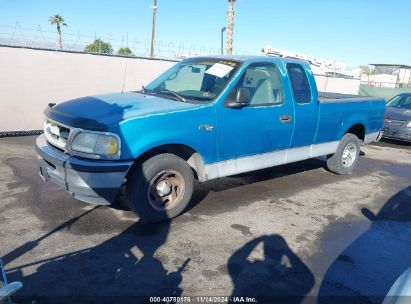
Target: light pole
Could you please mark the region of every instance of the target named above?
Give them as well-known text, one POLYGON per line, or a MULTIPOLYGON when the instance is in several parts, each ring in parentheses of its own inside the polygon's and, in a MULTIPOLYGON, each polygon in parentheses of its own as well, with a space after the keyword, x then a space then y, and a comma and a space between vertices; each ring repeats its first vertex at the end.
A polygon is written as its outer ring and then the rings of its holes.
POLYGON ((154 57, 155 39, 155 31, 156 23, 157 5, 157 0, 154 0, 154 2, 153 6, 150 7, 153 8, 153 12, 152 29, 151 46, 150 57, 154 57))
POLYGON ((225 27, 224 26, 221 30, 221 55, 225 54, 224 53, 224 32, 225 32, 227 28, 225 27))

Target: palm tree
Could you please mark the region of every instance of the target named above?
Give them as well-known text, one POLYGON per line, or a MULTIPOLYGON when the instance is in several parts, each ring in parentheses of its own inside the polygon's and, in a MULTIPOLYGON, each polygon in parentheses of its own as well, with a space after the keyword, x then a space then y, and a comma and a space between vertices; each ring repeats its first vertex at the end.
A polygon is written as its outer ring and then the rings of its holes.
POLYGON ((52 25, 56 25, 58 37, 58 45, 61 50, 62 48, 62 40, 61 29, 61 25, 66 26, 67 28, 67 24, 64 22, 64 18, 61 16, 57 14, 50 17, 49 21, 52 25))
POLYGON ((233 41, 234 21, 234 17, 235 13, 234 6, 234 2, 237 0, 228 0, 229 4, 228 17, 227 36, 226 54, 231 55, 233 50, 233 41))

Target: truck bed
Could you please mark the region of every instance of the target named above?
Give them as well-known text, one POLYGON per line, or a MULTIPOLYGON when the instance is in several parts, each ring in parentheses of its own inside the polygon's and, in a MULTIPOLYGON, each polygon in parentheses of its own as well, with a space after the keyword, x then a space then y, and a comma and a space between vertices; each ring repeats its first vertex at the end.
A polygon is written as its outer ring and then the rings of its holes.
POLYGON ((347 94, 333 93, 319 92, 318 94, 318 98, 320 103, 339 103, 354 102, 377 101, 381 101, 381 98, 377 98, 366 96, 353 95, 347 94))
POLYGON ((367 135, 379 132, 383 126, 385 110, 385 100, 382 98, 366 97, 353 95, 330 93, 325 93, 319 92, 319 121, 316 142, 321 143, 339 141, 351 126, 360 125, 364 127, 364 133, 365 141, 367 135))

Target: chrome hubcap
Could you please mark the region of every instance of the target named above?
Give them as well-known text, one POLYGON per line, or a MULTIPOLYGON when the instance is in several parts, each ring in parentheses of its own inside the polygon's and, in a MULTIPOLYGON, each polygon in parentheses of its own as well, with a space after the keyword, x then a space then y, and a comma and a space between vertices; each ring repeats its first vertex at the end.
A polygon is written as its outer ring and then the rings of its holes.
POLYGON ((156 190, 157 194, 161 197, 164 197, 170 195, 172 190, 171 187, 171 186, 167 181, 163 180, 157 185, 156 190))
POLYGON ((162 211, 171 209, 178 205, 183 197, 185 192, 185 184, 183 176, 178 172, 174 170, 164 170, 156 175, 150 182, 148 192, 147 194, 148 200, 152 207, 157 210, 162 211))
POLYGON ((355 144, 353 143, 349 143, 345 148, 343 151, 342 158, 342 163, 344 168, 349 168, 352 166, 356 159, 357 155, 357 148, 355 144))

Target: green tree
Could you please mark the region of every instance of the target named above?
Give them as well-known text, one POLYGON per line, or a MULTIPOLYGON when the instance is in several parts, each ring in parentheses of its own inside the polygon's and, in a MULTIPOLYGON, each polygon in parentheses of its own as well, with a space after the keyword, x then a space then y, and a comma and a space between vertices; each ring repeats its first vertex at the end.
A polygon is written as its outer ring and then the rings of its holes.
POLYGON ((113 54, 113 49, 110 43, 106 42, 105 42, 99 38, 97 38, 90 44, 85 47, 85 52, 96 53, 109 54, 113 54))
POLYGON ((52 25, 56 25, 58 37, 58 45, 61 50, 62 48, 62 41, 61 26, 65 26, 68 27, 66 23, 65 22, 63 17, 57 14, 50 17, 49 21, 52 25))
POLYGON ((127 47, 124 47, 120 48, 117 52, 118 55, 123 56, 134 56, 134 53, 130 50, 131 49, 127 47))
POLYGON ((371 70, 370 66, 366 65, 362 65, 361 67, 360 65, 361 73, 367 75, 371 75, 372 73, 372 68, 371 70))

